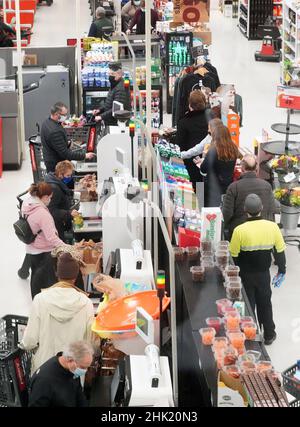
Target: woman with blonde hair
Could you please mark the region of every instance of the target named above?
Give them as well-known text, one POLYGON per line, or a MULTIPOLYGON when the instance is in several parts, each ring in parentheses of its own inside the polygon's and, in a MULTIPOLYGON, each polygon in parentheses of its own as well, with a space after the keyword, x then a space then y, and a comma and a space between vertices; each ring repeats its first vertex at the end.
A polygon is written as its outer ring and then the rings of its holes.
POLYGON ((232 183, 236 161, 239 155, 239 151, 238 148, 232 140, 229 130, 226 126, 217 126, 212 131, 212 142, 209 150, 205 158, 200 167, 200 172, 204 177, 204 204, 208 207, 220 207, 222 195, 226 193, 228 186, 232 183))

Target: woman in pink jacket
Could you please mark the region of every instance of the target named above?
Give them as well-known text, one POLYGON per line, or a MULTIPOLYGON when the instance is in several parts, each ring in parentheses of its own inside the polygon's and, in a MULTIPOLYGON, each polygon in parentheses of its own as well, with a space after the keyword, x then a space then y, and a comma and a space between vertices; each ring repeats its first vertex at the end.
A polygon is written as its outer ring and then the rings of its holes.
POLYGON ((47 207, 49 205, 53 191, 51 185, 43 182, 30 186, 29 192, 30 196, 23 202, 22 209, 22 214, 26 216, 29 224, 33 233, 37 235, 33 243, 26 245, 26 253, 31 257, 31 288, 32 298, 41 291, 42 288, 46 288, 52 285, 57 281, 55 273, 54 262, 50 252, 55 248, 66 244, 58 237, 53 218, 47 207))

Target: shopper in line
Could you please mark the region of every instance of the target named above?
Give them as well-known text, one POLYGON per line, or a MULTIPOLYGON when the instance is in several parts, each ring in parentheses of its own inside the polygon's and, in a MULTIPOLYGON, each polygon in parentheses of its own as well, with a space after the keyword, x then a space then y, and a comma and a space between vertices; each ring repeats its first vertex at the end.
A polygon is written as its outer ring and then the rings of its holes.
POLYGON ((55 248, 65 243, 59 238, 52 215, 49 211, 48 207, 52 197, 53 191, 51 185, 44 182, 36 184, 32 184, 29 190, 30 196, 24 200, 21 210, 22 214, 26 216, 32 231, 36 236, 34 242, 26 246, 26 254, 30 254, 31 278, 31 290, 32 298, 40 292, 41 288, 47 288, 56 282, 56 278, 54 266, 54 262, 51 256, 51 251, 55 248))
POLYGON ((275 222, 264 220, 261 215, 263 210, 262 202, 259 196, 255 194, 250 194, 246 197, 244 208, 247 215, 247 221, 234 229, 233 235, 230 244, 230 251, 235 263, 239 265, 241 278, 253 311, 257 311, 258 324, 263 325, 265 345, 270 345, 276 338, 275 325, 273 319, 273 315, 271 299, 272 293, 270 285, 270 279, 271 253, 273 249, 278 267, 278 273, 273 284, 279 286, 278 281, 282 282, 286 271, 285 246, 284 240, 279 228, 275 222))
POLYGON ((200 167, 200 172, 204 177, 204 203, 206 207, 217 207, 221 205, 222 196, 226 193, 228 186, 232 183, 236 161, 239 155, 239 152, 237 147, 231 139, 230 132, 226 126, 217 126, 212 131, 212 143, 200 167))
POLYGON ((63 346, 77 340, 82 340, 91 341, 92 335, 91 328, 94 317, 94 312, 93 305, 86 293, 75 286, 76 279, 79 273, 79 263, 68 253, 64 253, 59 256, 57 263, 57 268, 58 282, 51 287, 42 291, 42 292, 35 296, 28 322, 21 345, 25 350, 36 350, 32 358, 32 372, 34 372, 51 357, 61 350, 63 346))
POLYGON ((247 154, 243 158, 241 164, 242 173, 239 179, 228 187, 223 203, 223 208, 224 228, 228 233, 228 239, 230 240, 235 227, 245 222, 247 218, 247 216, 244 210, 244 205, 247 195, 252 193, 256 194, 261 198, 263 207, 262 216, 265 219, 273 221, 276 210, 275 200, 271 185, 264 180, 257 177, 257 163, 255 155, 247 154))
POLYGON ((121 13, 122 21, 122 25, 123 31, 127 31, 128 28, 132 19, 134 18, 135 14, 139 7, 141 2, 140 0, 129 0, 122 8, 121 13))
POLYGON ((130 93, 129 89, 124 87, 124 83, 122 65, 120 62, 113 62, 109 64, 109 79, 111 87, 106 98, 105 102, 104 107, 98 110, 94 110, 93 113, 95 117, 96 122, 104 121, 106 125, 116 125, 117 121, 112 114, 113 102, 115 101, 119 102, 123 104, 124 110, 131 111, 130 93))
POLYGON ((96 18, 94 22, 91 25, 88 35, 88 37, 91 37, 102 38, 109 29, 110 31, 108 32, 113 32, 114 28, 113 22, 110 18, 106 17, 106 12, 104 8, 99 6, 96 10, 95 14, 96 18))
MULTIPOLYGON (((206 101, 205 96, 200 90, 191 91, 189 98, 189 112, 186 113, 185 117, 179 120, 177 126, 176 144, 180 147, 180 152, 185 152, 192 148, 201 141, 208 135, 208 123, 206 111, 206 101)), ((203 180, 199 172, 199 168, 194 163, 193 159, 189 158, 184 160, 184 163, 188 172, 194 191, 196 192, 197 181, 198 182, 204 181, 203 180)))
POLYGON ((50 172, 54 172, 57 163, 64 160, 73 160, 82 161, 86 159, 90 160, 94 157, 94 153, 87 153, 83 150, 71 150, 69 147, 68 138, 65 130, 61 124, 66 120, 68 112, 67 106, 61 102, 57 102, 51 109, 51 115, 43 123, 41 129, 41 138, 44 162, 48 173, 50 172))
POLYGON ((49 172, 45 177, 45 182, 51 185, 53 191, 51 200, 48 208, 54 219, 55 225, 59 236, 63 241, 65 238, 64 233, 72 228, 72 219, 79 214, 75 209, 71 210, 72 202, 72 191, 68 187, 73 178, 72 177, 74 169, 72 163, 67 160, 57 163, 55 168, 55 172, 49 172))
POLYGON ((182 159, 189 159, 198 156, 202 156, 202 155, 209 147, 212 141, 212 136, 211 138, 212 130, 214 129, 218 126, 224 126, 224 125, 221 119, 216 118, 211 120, 208 123, 208 133, 206 137, 199 143, 192 148, 187 151, 183 151, 180 153, 182 159))
MULTIPOLYGON (((136 34, 145 34, 145 0, 141 0, 140 5, 130 23, 127 33, 130 33, 135 25, 136 27, 136 34)), ((151 10, 151 28, 154 29, 156 28, 156 24, 159 20, 159 16, 157 12, 152 7, 151 10)))
POLYGON ((80 379, 91 365, 93 360, 94 351, 91 345, 83 341, 76 341, 64 346, 64 350, 48 360, 43 364, 33 376, 31 380, 29 395, 29 407, 87 407, 88 403, 82 388, 80 379))

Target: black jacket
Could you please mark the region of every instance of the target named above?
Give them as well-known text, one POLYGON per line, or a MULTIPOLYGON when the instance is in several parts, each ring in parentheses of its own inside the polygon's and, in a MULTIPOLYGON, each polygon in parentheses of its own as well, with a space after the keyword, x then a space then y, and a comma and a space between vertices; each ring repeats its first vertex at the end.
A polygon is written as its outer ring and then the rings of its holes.
POLYGON ((74 375, 69 371, 63 368, 57 359, 63 354, 59 353, 54 357, 53 357, 43 364, 34 374, 31 380, 29 396, 29 407, 84 407, 88 406, 86 399, 83 393, 79 378, 74 379, 74 375))
POLYGON ((224 199, 223 210, 224 223, 225 229, 228 229, 230 236, 232 235, 234 228, 243 223, 247 220, 244 210, 244 203, 247 196, 252 193, 256 194, 261 198, 263 206, 262 218, 268 220, 274 220, 274 215, 276 212, 276 208, 275 201, 271 185, 264 180, 257 177, 255 172, 247 172, 241 176, 239 180, 231 184, 228 188, 224 199))
POLYGON ((124 87, 124 81, 122 78, 115 87, 109 90, 109 92, 105 101, 104 107, 101 111, 101 116, 104 121, 107 125, 117 125, 117 120, 113 118, 112 113, 113 101, 117 101, 123 104, 125 110, 131 111, 130 93, 129 90, 124 87))
POLYGON ((54 172, 56 164, 61 161, 66 160, 85 160, 85 154, 84 150, 70 150, 68 147, 68 140, 66 132, 60 123, 53 120, 50 117, 44 121, 41 128, 41 137, 44 161, 47 168, 47 172, 54 172))
POLYGON ((178 110, 177 115, 178 119, 183 118, 185 114, 188 110, 189 104, 189 96, 192 91, 196 89, 200 89, 199 83, 202 82, 203 87, 209 87, 213 93, 217 89, 214 76, 211 75, 213 74, 209 72, 203 76, 197 73, 188 74, 182 78, 180 86, 180 95, 178 100, 177 98, 178 106, 178 110))
POLYGON ((208 130, 207 116, 206 111, 189 111, 185 116, 185 117, 179 120, 177 126, 176 144, 179 146, 181 151, 186 151, 193 147, 197 144, 203 139, 207 136, 208 130))
POLYGON ((70 211, 72 203, 72 192, 60 179, 56 177, 55 173, 51 172, 45 176, 45 182, 51 184, 53 191, 52 199, 48 207, 50 212, 53 216, 58 233, 60 238, 64 241, 64 231, 70 229, 72 217, 71 216, 70 211))
POLYGON ((205 188, 204 186, 205 194, 205 207, 219 207, 221 203, 221 196, 226 193, 228 186, 232 183, 234 171, 236 160, 231 160, 225 161, 218 158, 217 152, 215 147, 211 147, 208 152, 202 164, 200 169, 201 173, 206 174, 206 177, 204 178, 205 188))

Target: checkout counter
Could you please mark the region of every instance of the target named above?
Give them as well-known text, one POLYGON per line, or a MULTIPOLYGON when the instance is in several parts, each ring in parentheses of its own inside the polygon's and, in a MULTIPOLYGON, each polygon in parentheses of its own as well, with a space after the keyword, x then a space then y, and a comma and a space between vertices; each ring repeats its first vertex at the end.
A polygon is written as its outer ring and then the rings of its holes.
MULTIPOLYGON (((215 301, 226 297, 222 277, 217 267, 211 273, 206 274, 204 283, 196 283, 192 281, 192 276, 190 272, 190 267, 196 264, 195 261, 190 262, 186 261, 176 263, 176 288, 177 318, 178 360, 179 386, 179 406, 183 407, 202 406, 208 407, 213 406, 217 406, 217 382, 218 372, 214 357, 210 346, 206 346, 202 345, 199 329, 206 326, 205 318, 210 317, 217 316, 217 308, 215 301)), ((245 341, 246 350, 253 350, 261 352, 263 360, 270 360, 265 348, 262 342, 252 341, 245 341)), ((245 303, 245 315, 254 316, 252 311, 244 289, 242 289, 243 293, 243 300, 245 303)), ((225 336, 224 331, 221 328, 221 335, 225 336)))

